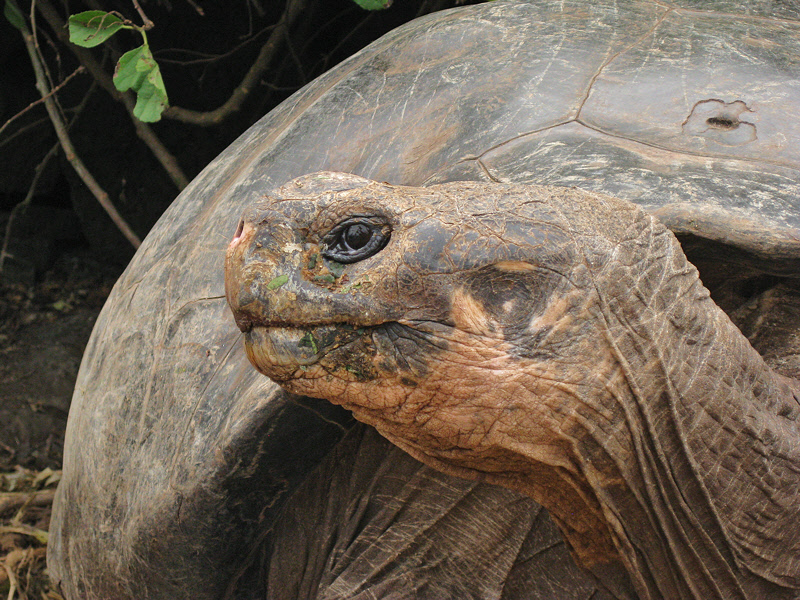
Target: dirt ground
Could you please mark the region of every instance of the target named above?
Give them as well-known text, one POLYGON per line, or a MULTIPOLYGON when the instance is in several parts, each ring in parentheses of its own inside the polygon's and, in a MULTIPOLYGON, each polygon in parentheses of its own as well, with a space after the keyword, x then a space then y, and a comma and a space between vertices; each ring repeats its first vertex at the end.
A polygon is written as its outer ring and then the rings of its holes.
POLYGON ((0 284, 0 597, 10 600, 57 600, 62 597, 51 587, 45 571, 45 555, 51 503, 60 474, 64 434, 72 391, 83 351, 97 316, 120 271, 115 267, 103 264, 86 252, 74 251, 61 255, 35 285, 0 284))
POLYGON ((60 257, 35 285, 28 287, 20 284, 0 285, 0 471, 7 471, 18 465, 33 469, 60 468, 64 429, 73 388, 83 350, 97 316, 119 273, 118 269, 101 263, 87 254, 73 252, 60 257))

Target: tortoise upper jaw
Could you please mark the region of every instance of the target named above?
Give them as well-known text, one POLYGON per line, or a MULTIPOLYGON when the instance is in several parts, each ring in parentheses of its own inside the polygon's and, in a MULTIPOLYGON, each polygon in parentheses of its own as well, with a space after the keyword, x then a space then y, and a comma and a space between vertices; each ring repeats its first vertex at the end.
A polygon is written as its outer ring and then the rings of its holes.
POLYGON ((291 321, 296 301, 297 281, 285 286, 290 279, 294 280, 301 269, 300 245, 301 239, 295 228, 277 213, 253 208, 246 211, 226 252, 225 263, 225 282, 226 298, 238 327, 244 334, 259 326, 278 326, 291 321), (292 292, 287 292, 284 286, 294 288, 292 292))

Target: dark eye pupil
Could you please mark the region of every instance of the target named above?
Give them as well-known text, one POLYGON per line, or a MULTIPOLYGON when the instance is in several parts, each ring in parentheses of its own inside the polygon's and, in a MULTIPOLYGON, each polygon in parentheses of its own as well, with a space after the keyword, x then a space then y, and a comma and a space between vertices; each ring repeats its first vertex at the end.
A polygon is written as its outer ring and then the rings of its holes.
POLYGON ((360 223, 356 223, 349 226, 344 230, 342 239, 347 247, 353 250, 357 250, 367 245, 372 237, 372 230, 366 225, 360 223))

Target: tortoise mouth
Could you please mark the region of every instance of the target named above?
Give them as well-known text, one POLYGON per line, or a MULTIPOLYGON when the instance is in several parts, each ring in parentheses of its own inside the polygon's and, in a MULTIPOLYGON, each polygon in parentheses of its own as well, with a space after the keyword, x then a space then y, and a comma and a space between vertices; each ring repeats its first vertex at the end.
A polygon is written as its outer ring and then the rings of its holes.
POLYGON ((286 327, 257 326, 250 329, 246 332, 245 342, 251 361, 258 367, 268 363, 276 367, 292 368, 292 372, 302 366, 309 366, 319 361, 319 351, 313 329, 286 327))
POLYGON ((249 360, 259 371, 279 383, 298 378, 315 376, 318 366, 325 373, 348 379, 371 379, 371 358, 376 353, 371 338, 372 331, 381 326, 358 327, 345 323, 336 323, 313 326, 263 325, 251 327, 245 334, 245 346, 249 360))

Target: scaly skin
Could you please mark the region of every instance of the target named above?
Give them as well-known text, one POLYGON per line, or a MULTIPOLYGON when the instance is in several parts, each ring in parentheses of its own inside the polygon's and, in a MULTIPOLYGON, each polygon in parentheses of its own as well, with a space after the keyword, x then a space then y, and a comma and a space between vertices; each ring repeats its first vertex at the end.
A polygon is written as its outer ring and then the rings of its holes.
POLYGON ((417 189, 388 186, 349 175, 321 173, 294 180, 268 201, 249 210, 226 256, 227 296, 254 366, 291 392, 327 399, 343 406, 418 459, 444 472, 494 483, 528 494, 551 512, 579 562, 621 598, 800 598, 800 383, 774 374, 710 297, 670 232, 631 204, 608 197, 556 188, 455 183, 417 189), (392 231, 388 245, 377 253, 352 264, 338 265, 322 258, 323 237, 346 218, 370 217, 392 231))

